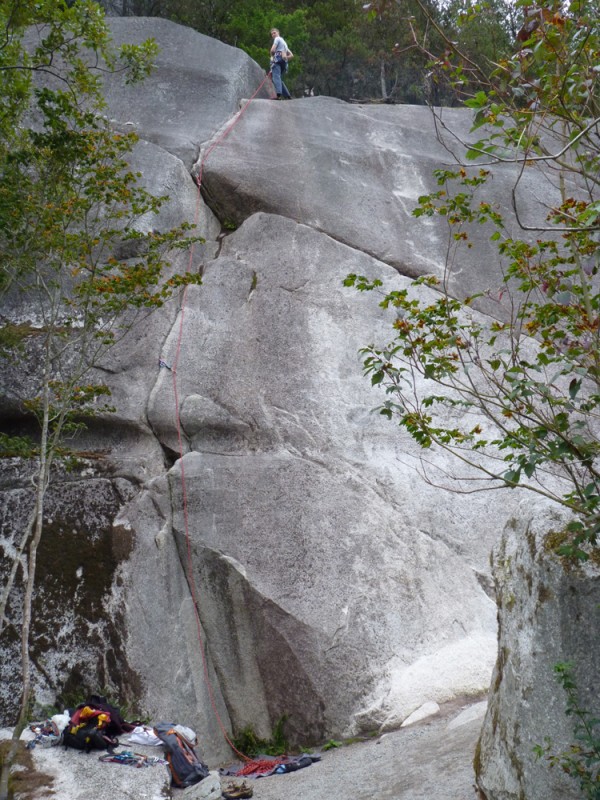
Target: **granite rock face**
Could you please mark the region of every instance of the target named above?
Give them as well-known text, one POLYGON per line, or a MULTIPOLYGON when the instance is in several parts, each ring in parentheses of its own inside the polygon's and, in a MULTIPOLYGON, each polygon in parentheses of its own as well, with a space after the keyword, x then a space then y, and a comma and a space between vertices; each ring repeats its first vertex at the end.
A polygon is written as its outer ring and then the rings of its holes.
MULTIPOLYGON (((412 213, 420 197, 440 189, 432 173, 436 169, 457 169, 452 153, 463 154, 459 142, 475 141, 479 132, 469 134, 471 115, 463 109, 437 109, 438 120, 425 106, 354 105, 330 98, 316 97, 293 103, 254 102, 224 142, 210 154, 204 167, 203 192, 221 219, 230 219, 238 223, 258 210, 284 215, 323 232, 396 268, 401 274, 414 277, 428 273, 446 281, 451 294, 462 297, 490 290, 491 296, 482 307, 491 315, 503 313, 497 299, 502 283, 498 252, 489 238, 490 231, 475 223, 465 229, 474 246, 448 252, 448 227, 444 218, 414 217, 412 213)), ((525 171, 515 195, 521 221, 529 225, 545 221, 544 202, 558 196, 554 187, 534 171, 525 171)), ((491 188, 493 199, 507 216, 507 234, 522 235, 509 208, 515 170, 509 165, 495 167, 491 188)))
MULTIPOLYGON (((219 675, 237 675, 224 690, 238 726, 266 724, 288 712, 290 731, 318 739, 333 730, 348 733, 399 722, 428 698, 447 699, 450 685, 460 693, 476 692, 485 686, 495 642, 493 604, 480 585, 476 572, 485 570, 485 551, 476 543, 476 526, 464 524, 475 512, 490 534, 494 526, 484 503, 448 496, 443 500, 401 461, 418 457, 413 446, 370 410, 375 399, 361 375, 356 350, 373 334, 384 329, 385 321, 374 296, 363 308, 341 283, 348 270, 380 276, 388 282, 406 283, 391 268, 308 227, 274 215, 256 214, 225 241, 219 258, 206 267, 203 287, 189 291, 178 371, 180 415, 187 453, 170 471, 174 534, 185 550, 181 468, 186 472, 188 523, 193 543, 193 564, 203 596, 200 613, 219 675), (290 674, 297 689, 290 694, 290 674)), ((162 371, 149 408, 149 420, 164 446, 176 448, 171 376, 162 371)), ((175 327, 162 352, 167 361, 181 335, 175 327)))
POLYGON ((600 569, 590 561, 580 565, 564 564, 550 551, 567 521, 558 514, 551 515, 529 507, 508 526, 494 551, 493 564, 499 612, 499 651, 492 681, 489 704, 476 759, 477 782, 485 797, 494 800, 575 800, 583 796, 578 782, 564 773, 558 765, 551 769, 546 757, 536 758, 533 747, 550 745, 549 754, 557 755, 568 752, 570 746, 578 743, 574 733, 577 718, 566 714, 567 696, 555 676, 554 665, 570 663, 577 690, 579 706, 593 718, 598 718, 600 711, 600 656, 590 637, 590 631, 595 631, 600 607, 600 569))
MULTIPOLYGON (((38 700, 59 696, 65 685, 89 691, 100 681, 152 717, 182 722, 203 732, 203 758, 211 764, 230 756, 222 731, 249 727, 265 739, 285 714, 289 740, 300 743, 397 725, 424 705, 486 690, 496 655, 496 609, 489 590, 488 553, 508 521, 517 515, 518 492, 491 496, 450 494, 436 485, 451 466, 442 453, 427 454, 427 463, 407 435, 370 410, 383 398, 362 378, 359 347, 388 337, 393 316, 379 308, 376 295, 361 297, 341 284, 348 272, 380 277, 386 287, 401 288, 421 273, 447 274, 457 296, 501 284, 484 237, 449 274, 443 230, 410 216, 417 197, 435 186, 430 169, 450 161, 426 109, 407 107, 357 107, 321 97, 280 104, 256 98, 237 119, 231 115, 261 84, 265 73, 241 52, 161 19, 111 19, 117 42, 155 37, 162 49, 156 74, 133 92, 114 79, 107 83, 108 115, 118 128, 132 123, 142 139, 133 156, 147 186, 173 198, 150 228, 194 218, 207 241, 172 266, 202 270, 204 282, 156 313, 113 351, 102 371, 112 390, 117 413, 97 422, 80 440, 81 449, 104 452, 81 478, 81 495, 71 496, 72 481, 60 476, 47 511, 50 549, 58 510, 78 517, 78 534, 67 562, 71 577, 84 568, 77 558, 80 538, 100 535, 85 498, 108 481, 112 489, 107 537, 119 551, 102 590, 104 621, 112 620, 111 636, 89 648, 87 681, 81 678, 81 653, 70 650, 67 627, 56 617, 56 641, 66 656, 57 672, 36 666, 38 700), (202 201, 190 173, 193 162, 215 144, 203 166, 202 201)), ((4 481, 2 558, 9 560, 18 532, 10 478, 4 481)), ((13 646, 3 679, 2 717, 9 722, 18 679, 13 646)), ((1 376, 13 431, 26 423, 6 392, 22 379, 17 369, 1 376)), ((547 190, 527 175, 529 213, 537 213, 535 198, 547 190)), ((509 208, 508 175, 494 183, 498 205, 509 208)), ((469 130, 469 114, 453 111, 443 114, 460 132, 469 130)), ((15 319, 30 319, 30 310, 14 303, 9 310, 15 319)), ((34 633, 41 640, 46 621, 34 633)), ((49 584, 39 583, 40 599, 49 584)))
MULTIPOLYGON (((238 109, 241 98, 249 98, 265 79, 265 72, 241 50, 224 44, 184 26, 158 18, 121 17, 108 20, 114 44, 120 45, 124 43, 139 44, 149 38, 154 38, 160 47, 155 70, 143 85, 126 85, 124 75, 115 74, 105 81, 105 95, 108 105, 108 115, 117 127, 132 126, 142 137, 181 159, 188 171, 196 159, 200 148, 238 109)), ((258 96, 266 98, 273 94, 270 81, 266 81, 258 96)))

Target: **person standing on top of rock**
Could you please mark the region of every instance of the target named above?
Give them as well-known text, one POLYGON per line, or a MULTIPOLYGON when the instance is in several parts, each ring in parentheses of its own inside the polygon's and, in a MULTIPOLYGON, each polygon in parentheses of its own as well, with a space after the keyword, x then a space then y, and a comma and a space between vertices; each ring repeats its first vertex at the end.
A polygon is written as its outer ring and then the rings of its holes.
POLYGON ((283 74, 287 71, 288 65, 287 60, 289 51, 285 40, 281 37, 278 29, 274 28, 270 30, 273 41, 270 51, 271 55, 271 75, 277 96, 277 100, 292 98, 283 80, 283 74))

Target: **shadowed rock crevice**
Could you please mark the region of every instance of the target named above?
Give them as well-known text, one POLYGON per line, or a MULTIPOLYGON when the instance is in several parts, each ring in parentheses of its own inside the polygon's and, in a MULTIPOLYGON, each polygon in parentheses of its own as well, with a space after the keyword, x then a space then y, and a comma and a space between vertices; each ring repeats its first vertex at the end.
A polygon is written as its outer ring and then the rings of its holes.
POLYGON ((179 453, 169 447, 165 445, 161 445, 164 457, 165 468, 168 470, 176 463, 179 457, 179 453))

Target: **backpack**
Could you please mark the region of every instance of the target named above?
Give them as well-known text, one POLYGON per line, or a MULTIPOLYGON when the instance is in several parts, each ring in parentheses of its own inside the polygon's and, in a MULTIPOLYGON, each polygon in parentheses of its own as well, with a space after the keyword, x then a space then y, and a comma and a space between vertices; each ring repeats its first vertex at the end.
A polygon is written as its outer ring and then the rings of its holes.
POLYGON ((160 722, 154 728, 154 733, 162 741, 165 748, 167 760, 171 774, 172 784, 180 788, 186 788, 199 782, 209 775, 209 768, 199 760, 191 744, 175 730, 175 726, 170 723, 160 722))
POLYGON ((62 740, 64 746, 89 752, 93 749, 107 750, 112 751, 119 743, 117 739, 109 735, 108 730, 111 721, 109 713, 85 704, 80 704, 73 713, 69 723, 63 731, 62 740))
POLYGON ((89 706, 104 713, 108 714, 110 719, 104 730, 110 735, 117 736, 127 732, 131 732, 139 722, 126 722, 122 716, 119 708, 110 704, 105 696, 94 694, 90 694, 84 703, 77 707, 89 706))
POLYGON ((94 749, 111 751, 119 744, 118 740, 105 733, 93 721, 76 725, 68 725, 63 732, 62 737, 62 742, 65 748, 72 748, 89 752, 94 749))

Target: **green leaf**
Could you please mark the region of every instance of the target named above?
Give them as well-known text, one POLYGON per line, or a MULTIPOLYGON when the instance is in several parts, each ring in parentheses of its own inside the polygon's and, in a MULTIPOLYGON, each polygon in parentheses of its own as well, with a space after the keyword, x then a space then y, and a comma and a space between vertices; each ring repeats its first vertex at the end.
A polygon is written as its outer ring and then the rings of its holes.
POLYGON ((465 105, 470 108, 478 109, 483 107, 488 103, 488 98, 485 92, 480 91, 475 94, 475 96, 465 101, 465 105))
POLYGON ((581 380, 573 378, 569 385, 569 395, 573 400, 577 395, 581 387, 581 380))

